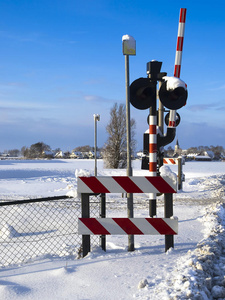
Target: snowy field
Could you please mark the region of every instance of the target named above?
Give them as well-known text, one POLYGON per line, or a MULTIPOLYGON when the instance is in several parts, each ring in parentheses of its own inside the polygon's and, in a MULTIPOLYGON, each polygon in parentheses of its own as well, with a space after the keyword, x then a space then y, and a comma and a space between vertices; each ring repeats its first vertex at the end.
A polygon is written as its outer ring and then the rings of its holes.
MULTIPOLYGON (((45 255, 38 256, 27 262, 0 268, 0 299, 38 299, 78 299, 82 300, 93 299, 99 300, 136 299, 225 299, 225 234, 224 230, 225 222, 224 194, 225 182, 225 162, 187 162, 183 167, 186 179, 183 185, 183 190, 174 195, 174 214, 179 220, 179 233, 174 239, 175 248, 165 252, 165 236, 135 236, 135 252, 127 252, 127 236, 107 236, 106 253, 96 246, 88 256, 82 259, 50 255, 47 249, 45 255)), ((5 201, 63 195, 76 195, 76 179, 75 174, 82 170, 93 175, 94 165, 94 160, 59 160, 15 161, 5 160, 0 162, 0 200, 5 201)), ((107 195, 107 217, 126 217, 126 201, 118 194, 107 195)), ((147 194, 134 194, 134 217, 148 217, 147 194)), ((127 170, 111 170, 103 168, 103 162, 98 160, 98 175, 125 175, 127 170)), ((134 175, 148 175, 148 171, 140 171, 140 161, 134 161, 133 166, 134 175)), ((163 217, 164 211, 162 195, 158 200, 157 217, 163 217)), ((1 216, 0 235, 4 234, 4 220, 1 216)), ((177 172, 177 166, 169 166, 173 172, 177 172)), ((12 235, 11 240, 16 239, 17 235, 12 235)))

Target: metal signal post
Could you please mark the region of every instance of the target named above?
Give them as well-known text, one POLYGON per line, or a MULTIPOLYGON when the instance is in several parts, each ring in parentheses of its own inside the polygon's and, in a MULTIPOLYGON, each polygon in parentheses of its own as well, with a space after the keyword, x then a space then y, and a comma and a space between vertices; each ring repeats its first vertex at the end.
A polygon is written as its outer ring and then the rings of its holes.
MULTIPOLYGON (((122 38, 123 44, 123 53, 125 56, 125 76, 126 98, 126 121, 127 143, 127 176, 132 176, 131 155, 131 139, 130 118, 130 99, 129 78, 129 55, 136 55, 136 42, 133 37, 132 37, 128 35, 124 35, 122 38)), ((127 208, 128 218, 133 218, 133 194, 131 193, 127 193, 127 208)), ((128 235, 128 251, 134 251, 134 235, 128 235)))

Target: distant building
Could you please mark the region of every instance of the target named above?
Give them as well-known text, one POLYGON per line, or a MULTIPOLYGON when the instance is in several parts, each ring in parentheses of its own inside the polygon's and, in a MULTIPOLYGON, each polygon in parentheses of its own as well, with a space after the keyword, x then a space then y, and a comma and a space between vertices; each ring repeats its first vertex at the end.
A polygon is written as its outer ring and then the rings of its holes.
POLYGON ((195 161, 212 161, 212 158, 210 156, 206 155, 196 155, 194 158, 195 161))
POLYGON ((173 157, 177 157, 181 155, 182 154, 182 150, 179 145, 178 139, 177 139, 174 151, 173 157))
POLYGON ((55 154, 55 158, 63 158, 64 156, 64 155, 63 151, 59 151, 55 154))

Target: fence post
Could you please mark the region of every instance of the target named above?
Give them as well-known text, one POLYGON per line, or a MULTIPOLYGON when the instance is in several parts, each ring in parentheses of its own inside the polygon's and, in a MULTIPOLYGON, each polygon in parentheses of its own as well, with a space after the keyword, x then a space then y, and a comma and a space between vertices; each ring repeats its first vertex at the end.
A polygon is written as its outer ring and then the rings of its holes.
MULTIPOLYGON (((173 194, 165 193, 164 196, 164 214, 165 218, 169 218, 173 216, 173 194)), ((174 248, 174 236, 172 235, 165 235, 165 252, 171 248, 171 247, 174 248)))
MULTIPOLYGON (((105 193, 101 193, 101 198, 100 196, 101 201, 101 205, 100 216, 101 218, 105 218, 106 216, 106 195, 105 193)), ((100 237, 101 245, 102 250, 106 251, 106 237, 105 235, 101 235, 100 237)))
MULTIPOLYGON (((81 204, 82 214, 82 218, 89 218, 90 216, 90 211, 89 198, 89 194, 85 193, 82 193, 81 196, 81 204)), ((90 251, 90 235, 82 235, 82 241, 83 257, 85 257, 90 251)))

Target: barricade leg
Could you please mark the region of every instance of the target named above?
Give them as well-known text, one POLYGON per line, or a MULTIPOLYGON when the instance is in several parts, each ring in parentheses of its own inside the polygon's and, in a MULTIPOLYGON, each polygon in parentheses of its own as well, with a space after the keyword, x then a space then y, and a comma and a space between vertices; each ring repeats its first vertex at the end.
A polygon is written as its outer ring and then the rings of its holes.
MULTIPOLYGON (((90 216, 90 209, 89 198, 89 194, 85 193, 82 193, 81 196, 81 204, 82 214, 82 218, 89 218, 90 216)), ((85 257, 90 251, 90 235, 82 235, 82 241, 83 257, 85 257)))
MULTIPOLYGON (((103 193, 101 195, 101 209, 100 216, 101 218, 105 218, 106 216, 106 195, 107 194, 103 193)), ((101 235, 100 237, 100 241, 102 250, 106 251, 106 237, 105 235, 101 235)))
MULTIPOLYGON (((173 194, 164 193, 164 214, 165 218, 169 218, 173 216, 173 194)), ((165 252, 171 248, 174 248, 174 236, 172 235, 165 235, 165 252)))

